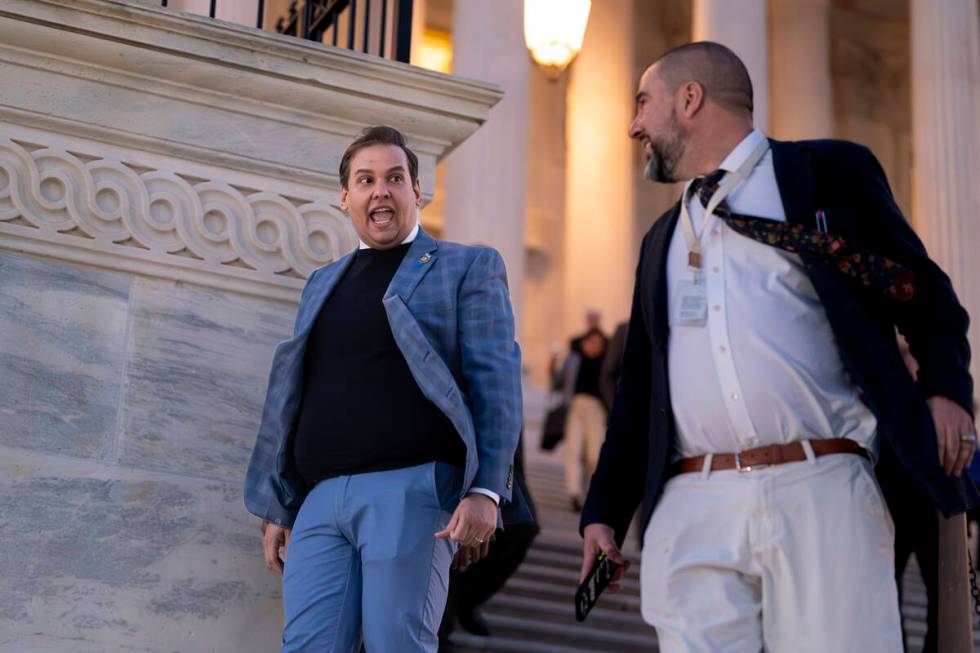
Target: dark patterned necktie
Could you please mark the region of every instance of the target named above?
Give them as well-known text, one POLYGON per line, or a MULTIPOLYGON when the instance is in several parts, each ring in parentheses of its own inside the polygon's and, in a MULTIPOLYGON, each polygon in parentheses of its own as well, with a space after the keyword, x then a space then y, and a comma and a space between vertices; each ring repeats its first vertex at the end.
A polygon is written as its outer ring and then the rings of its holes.
MULTIPOLYGON (((802 225, 733 213, 728 205, 727 200, 723 199, 713 213, 737 233, 763 243, 789 252, 807 254, 821 258, 839 272, 854 279, 864 286, 882 293, 888 297, 903 302, 913 298, 916 291, 913 273, 909 268, 876 253, 851 247, 839 236, 816 229, 810 229, 802 225)), ((712 196, 718 189, 725 171, 719 170, 705 177, 696 178, 689 189, 698 195, 702 205, 706 208, 712 196)))

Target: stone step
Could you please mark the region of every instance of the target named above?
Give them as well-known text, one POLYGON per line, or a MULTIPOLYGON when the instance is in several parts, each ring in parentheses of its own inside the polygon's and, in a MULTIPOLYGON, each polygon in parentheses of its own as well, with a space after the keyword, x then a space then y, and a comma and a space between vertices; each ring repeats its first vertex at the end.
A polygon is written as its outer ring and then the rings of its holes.
MULTIPOLYGON (((580 561, 582 550, 582 539, 576 530, 570 533, 557 534, 548 529, 543 529, 542 533, 534 540, 535 548, 545 551, 557 552, 572 556, 580 561)), ((640 551, 635 542, 627 540, 621 549, 626 556, 639 560, 640 551)))
MULTIPOLYGON (((576 619, 574 607, 571 601, 557 602, 499 593, 483 610, 483 614, 504 615, 519 617, 535 616, 556 624, 563 624, 570 627, 579 627, 579 623, 576 619)), ((649 627, 643 621, 638 611, 620 610, 604 605, 600 601, 588 615, 585 623, 592 629, 649 634, 649 627)))
MULTIPOLYGON (((533 561, 525 560, 519 571, 520 577, 543 582, 550 582, 555 584, 559 587, 565 588, 570 597, 578 587, 578 571, 556 568, 546 565, 539 564, 533 561)), ((628 578, 623 581, 623 592, 628 595, 639 596, 640 588, 639 581, 636 577, 628 578)))
MULTIPOLYGON (((573 554, 564 552, 532 547, 528 552, 525 559, 526 563, 550 567, 553 569, 568 572, 577 582, 581 571, 582 555, 581 550, 573 554)), ((639 566, 635 561, 623 577, 628 581, 634 580, 639 583, 639 566)))
MULTIPOLYGON (((541 582, 526 578, 518 574, 511 578, 501 591, 501 594, 507 594, 560 603, 566 603, 571 601, 567 587, 559 586, 550 582, 541 582)), ((604 593, 599 600, 602 605, 612 610, 639 612, 640 608, 640 599, 639 595, 604 593)))
POLYGON ((601 652, 618 653, 644 653, 657 650, 656 638, 653 629, 649 628, 643 633, 626 632, 596 628, 589 622, 592 616, 584 623, 571 625, 542 620, 534 616, 519 616, 495 614, 488 610, 484 610, 484 617, 494 637, 564 646, 574 646, 597 653, 601 652))
POLYGON ((490 637, 480 637, 465 633, 453 633, 451 639, 455 646, 456 653, 595 653, 596 648, 582 648, 571 646, 567 644, 554 644, 532 641, 521 638, 517 639, 494 635, 490 637))

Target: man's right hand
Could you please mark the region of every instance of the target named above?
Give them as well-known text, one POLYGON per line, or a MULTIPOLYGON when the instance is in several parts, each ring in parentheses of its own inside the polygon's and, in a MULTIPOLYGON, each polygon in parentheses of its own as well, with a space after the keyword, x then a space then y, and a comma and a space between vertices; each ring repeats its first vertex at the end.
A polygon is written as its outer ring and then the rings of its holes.
POLYGON ((288 546, 291 533, 291 529, 286 529, 271 523, 263 521, 261 526, 263 534, 263 550, 266 566, 271 570, 281 575, 283 572, 283 562, 284 558, 280 558, 280 547, 283 547, 283 555, 285 555, 285 550, 288 546))
POLYGON ((630 562, 623 557, 614 540, 614 530, 605 524, 593 523, 586 526, 584 530, 584 538, 583 559, 579 583, 584 582, 590 571, 600 551, 604 552, 616 565, 615 572, 607 590, 615 593, 621 591, 621 581, 625 573, 630 567, 630 562))

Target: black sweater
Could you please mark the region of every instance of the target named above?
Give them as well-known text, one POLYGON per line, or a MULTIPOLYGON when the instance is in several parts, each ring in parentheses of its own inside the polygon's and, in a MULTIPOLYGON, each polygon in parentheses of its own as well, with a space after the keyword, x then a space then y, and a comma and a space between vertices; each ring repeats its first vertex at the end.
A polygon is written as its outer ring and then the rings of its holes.
POLYGON ((447 417, 423 395, 394 340, 382 302, 383 295, 409 247, 408 243, 389 250, 359 249, 351 264, 323 306, 313 325, 306 348, 303 396, 292 448, 295 466, 308 485, 335 476, 401 468, 438 460, 464 466, 466 447, 447 417))

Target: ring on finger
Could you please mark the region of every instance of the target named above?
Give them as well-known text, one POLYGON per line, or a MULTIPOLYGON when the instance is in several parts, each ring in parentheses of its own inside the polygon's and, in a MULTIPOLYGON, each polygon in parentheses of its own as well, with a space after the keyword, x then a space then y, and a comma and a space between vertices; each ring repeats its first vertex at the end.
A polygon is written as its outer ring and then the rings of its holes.
POLYGON ((963 434, 959 436, 960 441, 965 443, 969 443, 976 444, 978 439, 977 433, 971 433, 969 434, 963 434))

